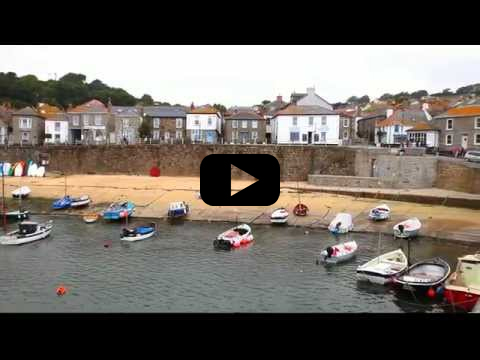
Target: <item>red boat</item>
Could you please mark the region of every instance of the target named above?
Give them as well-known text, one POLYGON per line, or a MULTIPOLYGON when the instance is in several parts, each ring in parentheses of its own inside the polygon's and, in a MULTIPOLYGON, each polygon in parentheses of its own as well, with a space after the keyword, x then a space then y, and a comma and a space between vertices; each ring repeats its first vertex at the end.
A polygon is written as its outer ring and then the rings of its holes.
POLYGON ((444 296, 447 301, 453 305, 468 312, 472 311, 480 297, 480 253, 473 255, 468 255, 458 258, 458 261, 456 271, 452 273, 445 283, 444 296))
POLYGON ((294 207, 293 211, 295 215, 296 216, 306 216, 309 210, 307 206, 305 204, 299 203, 294 207))

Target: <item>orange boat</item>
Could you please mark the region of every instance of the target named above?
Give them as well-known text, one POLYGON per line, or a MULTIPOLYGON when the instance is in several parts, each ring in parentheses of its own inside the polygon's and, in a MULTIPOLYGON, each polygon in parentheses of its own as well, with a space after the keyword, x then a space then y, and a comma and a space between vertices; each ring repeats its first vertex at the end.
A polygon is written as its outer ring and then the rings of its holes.
POLYGON ((296 216, 306 216, 309 210, 307 206, 305 204, 299 203, 294 207, 293 211, 296 216))

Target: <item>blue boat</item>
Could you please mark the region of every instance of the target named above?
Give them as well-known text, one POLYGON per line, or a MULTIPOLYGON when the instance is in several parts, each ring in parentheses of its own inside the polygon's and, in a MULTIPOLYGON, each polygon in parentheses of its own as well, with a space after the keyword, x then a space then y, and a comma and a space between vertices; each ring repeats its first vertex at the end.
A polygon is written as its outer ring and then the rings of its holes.
POLYGON ((131 216, 135 210, 135 205, 129 201, 121 202, 112 203, 103 213, 103 218, 107 220, 118 220, 127 217, 131 216))
POLYGON ((66 209, 71 207, 72 199, 67 195, 60 199, 54 201, 52 205, 52 207, 55 211, 56 210, 66 209))
POLYGON ((179 218, 184 217, 188 215, 190 210, 189 206, 186 202, 182 201, 178 202, 174 202, 170 203, 169 208, 167 213, 168 217, 172 219, 175 218, 179 218))

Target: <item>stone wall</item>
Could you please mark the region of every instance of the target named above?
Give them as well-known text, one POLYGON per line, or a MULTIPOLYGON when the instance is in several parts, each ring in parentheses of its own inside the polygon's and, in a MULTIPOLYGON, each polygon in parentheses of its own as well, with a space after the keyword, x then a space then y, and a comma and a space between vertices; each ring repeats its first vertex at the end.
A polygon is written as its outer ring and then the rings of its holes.
POLYGON ((392 183, 387 179, 372 177, 345 176, 329 175, 309 175, 308 180, 309 184, 320 186, 340 187, 359 188, 393 188, 392 183))
POLYGON ((453 159, 442 159, 438 161, 438 172, 434 186, 440 188, 456 191, 480 194, 480 168, 472 164, 465 163, 461 161, 453 159))

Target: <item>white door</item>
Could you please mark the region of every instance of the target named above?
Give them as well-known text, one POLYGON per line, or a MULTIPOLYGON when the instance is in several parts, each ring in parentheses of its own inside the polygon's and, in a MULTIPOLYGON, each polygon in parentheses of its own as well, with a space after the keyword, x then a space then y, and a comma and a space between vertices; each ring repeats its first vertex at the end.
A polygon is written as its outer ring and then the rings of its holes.
POLYGON ((462 138, 462 147, 465 149, 469 148, 468 147, 468 137, 467 135, 463 135, 462 138))

